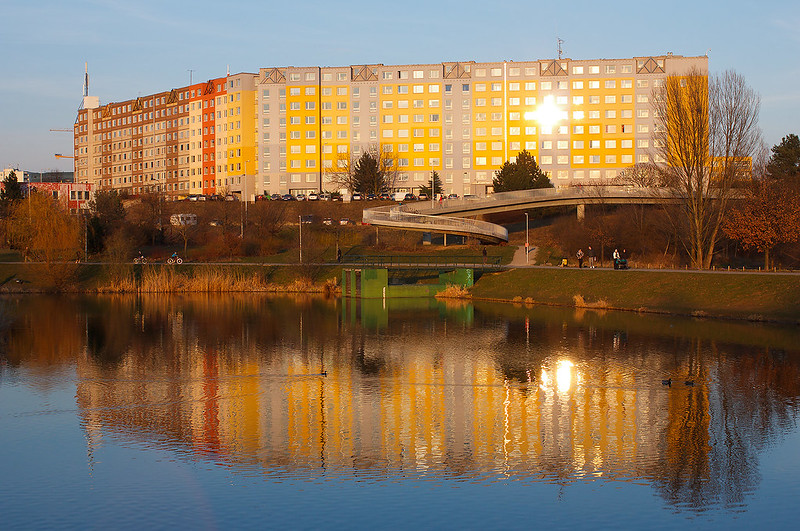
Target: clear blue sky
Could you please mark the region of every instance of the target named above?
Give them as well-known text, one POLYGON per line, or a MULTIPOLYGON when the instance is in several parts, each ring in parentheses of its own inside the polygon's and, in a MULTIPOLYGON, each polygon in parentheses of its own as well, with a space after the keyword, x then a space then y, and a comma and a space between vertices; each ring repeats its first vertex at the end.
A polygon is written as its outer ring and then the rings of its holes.
POLYGON ((284 2, 247 0, 174 2, 146 0, 0 0, 0 168, 12 166, 35 171, 51 169, 71 170, 71 159, 54 160, 53 153, 72 153, 71 135, 48 130, 71 128, 81 101, 84 63, 89 62, 90 94, 100 98, 102 105, 189 84, 189 68, 195 82, 225 75, 228 64, 232 73, 257 71, 262 66, 338 66, 369 63, 400 64, 463 61, 527 60, 556 57, 556 36, 563 38, 564 56, 576 59, 618 58, 669 53, 687 56, 709 54, 712 74, 733 68, 762 96, 761 125, 769 147, 789 133, 800 134, 800 3, 796 0, 728 1, 674 0, 670 2, 588 1, 561 2, 444 0, 366 1, 297 0, 284 2))

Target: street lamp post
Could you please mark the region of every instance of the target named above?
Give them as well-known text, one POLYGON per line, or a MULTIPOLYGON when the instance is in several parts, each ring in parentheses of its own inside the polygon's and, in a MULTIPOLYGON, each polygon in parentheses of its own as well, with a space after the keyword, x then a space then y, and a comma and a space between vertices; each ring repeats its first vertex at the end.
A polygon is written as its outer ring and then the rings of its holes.
POLYGON ((529 245, 529 216, 527 212, 525 212, 526 222, 526 241, 525 245, 526 261, 526 265, 528 265, 529 245))
POLYGON ((242 189, 241 198, 244 203, 244 213, 241 220, 241 238, 245 237, 244 236, 244 231, 247 218, 248 201, 249 197, 247 186, 247 161, 245 161, 244 184, 242 189))
POLYGON ((431 197, 431 206, 432 210, 435 206, 434 195, 435 186, 434 188, 434 178, 435 172, 431 171, 431 185, 430 189, 431 197))
POLYGON ((299 215, 299 263, 302 264, 302 215, 299 215))

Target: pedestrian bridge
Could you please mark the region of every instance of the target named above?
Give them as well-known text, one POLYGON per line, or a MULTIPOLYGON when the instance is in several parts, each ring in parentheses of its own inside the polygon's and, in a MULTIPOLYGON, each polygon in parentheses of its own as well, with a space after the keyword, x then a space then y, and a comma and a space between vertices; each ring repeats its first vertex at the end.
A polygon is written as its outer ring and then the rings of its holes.
POLYGON ((476 237, 482 241, 493 243, 508 242, 508 232, 506 228, 496 224, 484 221, 464 218, 467 214, 448 216, 436 214, 425 214, 419 213, 410 205, 397 205, 372 208, 363 210, 362 222, 373 225, 392 227, 400 229, 460 235, 476 237))
POLYGON ((586 204, 660 204, 677 202, 678 198, 672 191, 667 189, 626 186, 581 186, 575 187, 539 189, 495 193, 482 198, 449 199, 438 202, 418 202, 363 210, 363 223, 412 230, 471 236, 486 242, 496 243, 508 241, 508 231, 503 226, 468 217, 503 212, 562 206, 578 206, 578 215, 581 219, 586 204))

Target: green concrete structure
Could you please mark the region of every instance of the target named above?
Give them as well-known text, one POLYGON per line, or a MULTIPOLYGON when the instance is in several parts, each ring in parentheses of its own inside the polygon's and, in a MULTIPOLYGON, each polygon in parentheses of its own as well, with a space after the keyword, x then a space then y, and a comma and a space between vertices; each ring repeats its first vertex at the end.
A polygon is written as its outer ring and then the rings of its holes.
POLYGON ((470 288, 474 282, 474 270, 467 268, 459 268, 452 271, 443 272, 439 273, 439 282, 435 284, 413 284, 389 285, 388 269, 382 268, 364 268, 360 269, 342 269, 342 293, 344 297, 353 298, 371 299, 417 297, 433 297, 438 292, 443 290, 449 285, 455 285, 470 288))

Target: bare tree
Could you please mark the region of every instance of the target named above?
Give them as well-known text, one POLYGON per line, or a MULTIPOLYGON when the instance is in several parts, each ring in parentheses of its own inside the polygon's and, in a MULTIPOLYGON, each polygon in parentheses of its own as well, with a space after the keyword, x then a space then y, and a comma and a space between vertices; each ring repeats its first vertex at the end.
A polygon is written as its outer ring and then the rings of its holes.
POLYGON ((730 70, 712 79, 697 71, 691 71, 685 75, 668 77, 661 88, 653 93, 653 104, 656 121, 654 144, 656 151, 656 163, 668 187, 678 199, 680 216, 676 224, 682 226, 684 231, 684 246, 689 254, 692 267, 709 269, 720 234, 720 228, 735 186, 750 174, 753 157, 757 155, 763 144, 758 123, 760 98, 745 82, 743 77, 730 70))
POLYGON ((641 187, 658 187, 664 185, 662 177, 656 166, 651 163, 638 163, 622 170, 618 176, 615 184, 631 185, 641 187))
POLYGON ((398 160, 393 151, 391 145, 374 145, 360 152, 340 153, 334 166, 325 170, 329 181, 333 183, 339 188, 344 188, 352 192, 358 191, 364 193, 377 193, 394 189, 397 180, 399 169, 398 160))

